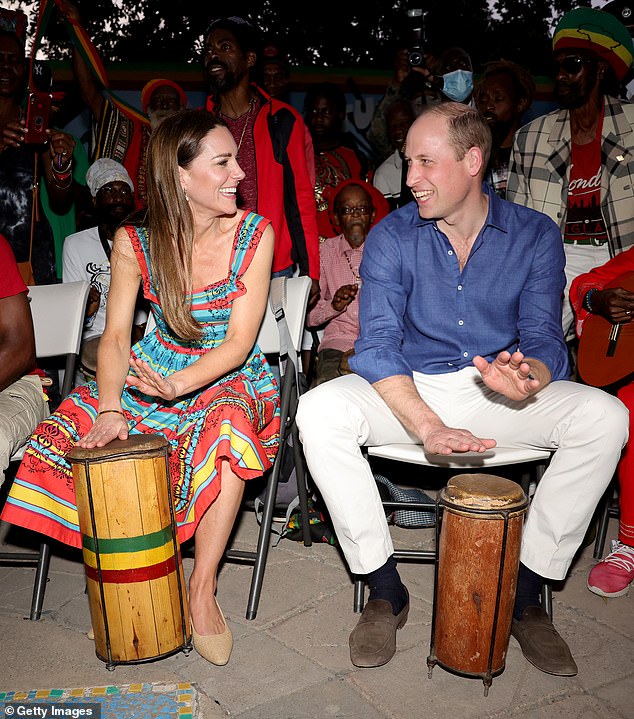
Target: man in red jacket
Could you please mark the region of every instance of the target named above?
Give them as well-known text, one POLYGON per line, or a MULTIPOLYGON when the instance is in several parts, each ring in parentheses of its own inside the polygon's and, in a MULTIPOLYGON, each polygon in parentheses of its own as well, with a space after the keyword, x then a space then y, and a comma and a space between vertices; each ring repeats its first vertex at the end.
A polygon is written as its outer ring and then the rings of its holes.
POLYGON ((219 114, 231 131, 238 148, 238 160, 247 177, 240 183, 238 206, 255 211, 271 220, 275 233, 275 247, 272 271, 274 276, 292 276, 295 270, 314 279, 312 294, 315 298, 319 287, 319 245, 314 194, 314 159, 312 147, 307 147, 305 126, 301 115, 290 105, 270 97, 264 90, 250 82, 250 72, 256 63, 256 29, 244 19, 237 17, 224 17, 213 20, 205 33, 205 44, 203 49, 204 75, 208 93, 206 110, 219 114))
MULTIPOLYGON (((591 592, 606 597, 614 597, 624 595, 634 579, 634 447, 630 446, 634 443, 634 383, 630 375, 617 390, 617 396, 630 411, 629 430, 629 440, 625 447, 617 470, 620 487, 619 503, 620 517, 618 540, 612 541, 611 552, 591 570, 586 583, 591 592)), ((583 331, 584 321, 592 314, 600 315, 613 324, 628 324, 634 316, 634 293, 620 286, 605 286, 618 284, 617 278, 625 273, 634 272, 634 248, 615 256, 604 264, 576 277, 571 284, 570 299, 576 315, 576 330, 579 337, 583 331)), ((634 369, 634 360, 632 360, 632 373, 634 369)))

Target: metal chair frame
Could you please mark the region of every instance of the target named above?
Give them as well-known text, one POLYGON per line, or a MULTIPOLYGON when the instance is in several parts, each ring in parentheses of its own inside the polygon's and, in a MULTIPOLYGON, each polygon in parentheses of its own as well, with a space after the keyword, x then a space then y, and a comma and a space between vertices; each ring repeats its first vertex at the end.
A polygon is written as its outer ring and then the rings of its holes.
MULTIPOLYGON (((497 447, 481 454, 472 452, 448 455, 434 455, 427 453, 421 445, 409 444, 387 444, 365 448, 368 457, 374 457, 432 468, 455 470, 456 474, 495 467, 526 464, 529 471, 523 473, 521 485, 528 497, 530 481, 539 481, 552 453, 546 450, 501 448, 497 447)), ((394 556, 397 561, 436 562, 436 549, 427 550, 395 549, 394 556)), ((384 508, 427 511, 437 512, 436 503, 382 501, 384 508)), ((361 613, 364 603, 365 583, 362 577, 356 576, 354 582, 354 612, 361 613)), ((550 583, 545 582, 542 592, 542 606, 552 620, 552 588, 550 583)))
MULTIPOLYGON (((308 276, 272 279, 266 311, 256 341, 262 352, 271 360, 279 361, 281 378, 280 399, 281 424, 279 449, 273 467, 268 476, 256 550, 252 551, 229 548, 224 553, 225 560, 253 564, 253 570, 245 618, 251 620, 256 618, 271 538, 275 498, 287 445, 286 439, 291 438, 305 546, 312 545, 308 515, 308 503, 306 474, 295 416, 301 390, 299 378, 298 359, 301 348, 305 319, 312 280, 308 276)), ((146 335, 155 325, 151 314, 144 330, 146 335)))
POLYGON ((312 546, 308 514, 308 498, 306 474, 298 429, 294 420, 301 391, 299 379, 298 359, 301 349, 304 323, 311 283, 310 277, 303 276, 290 278, 276 278, 271 281, 270 300, 274 299, 276 289, 284 288, 283 306, 278 308, 270 301, 258 338, 258 344, 266 356, 276 355, 280 359, 281 379, 281 422, 279 450, 267 481, 261 521, 256 550, 251 552, 233 549, 229 549, 224 553, 227 560, 244 561, 254 564, 246 614, 248 621, 256 618, 268 554, 272 537, 271 533, 276 494, 285 453, 288 449, 287 438, 291 440, 301 514, 304 546, 312 546))
MULTIPOLYGON (((61 398, 65 398, 73 387, 75 371, 79 356, 86 304, 90 285, 87 281, 28 287, 31 313, 33 320, 37 359, 66 356, 63 382, 60 394, 61 398)), ((30 614, 30 620, 40 620, 48 577, 51 547, 49 541, 42 541, 38 551, 8 552, 0 552, 0 563, 6 565, 20 564, 35 565, 36 569, 30 614)), ((25 444, 13 454, 10 461, 14 463, 22 459, 26 446, 25 444)))
POLYGON ((618 480, 613 480, 608 487, 599 505, 601 508, 601 513, 597 522, 596 535, 593 553, 593 558, 597 560, 602 559, 606 541, 609 522, 610 518, 619 518, 620 514, 618 494, 618 480))

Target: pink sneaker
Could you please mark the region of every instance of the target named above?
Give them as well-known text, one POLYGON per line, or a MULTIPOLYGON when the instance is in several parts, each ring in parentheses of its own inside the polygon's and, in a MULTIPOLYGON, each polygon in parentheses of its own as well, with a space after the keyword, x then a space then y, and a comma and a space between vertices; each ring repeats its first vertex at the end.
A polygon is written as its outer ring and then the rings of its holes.
POLYGON ((595 566, 588 575, 587 586, 589 590, 598 595, 605 597, 616 597, 626 594, 630 584, 634 579, 634 547, 623 544, 614 539, 611 543, 611 551, 609 555, 595 566))

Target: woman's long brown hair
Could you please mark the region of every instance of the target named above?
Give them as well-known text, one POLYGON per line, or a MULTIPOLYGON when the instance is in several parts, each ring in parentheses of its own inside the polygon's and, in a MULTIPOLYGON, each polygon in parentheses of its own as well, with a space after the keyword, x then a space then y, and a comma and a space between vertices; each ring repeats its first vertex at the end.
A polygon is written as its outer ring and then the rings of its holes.
POLYGON ((149 251, 151 268, 157 293, 167 324, 181 339, 198 340, 203 332, 191 313, 192 271, 192 255, 194 235, 193 216, 180 181, 179 167, 187 169, 201 151, 200 144, 207 134, 216 127, 224 125, 218 117, 204 110, 184 110, 164 119, 153 132, 148 146, 147 163, 147 187, 149 251))

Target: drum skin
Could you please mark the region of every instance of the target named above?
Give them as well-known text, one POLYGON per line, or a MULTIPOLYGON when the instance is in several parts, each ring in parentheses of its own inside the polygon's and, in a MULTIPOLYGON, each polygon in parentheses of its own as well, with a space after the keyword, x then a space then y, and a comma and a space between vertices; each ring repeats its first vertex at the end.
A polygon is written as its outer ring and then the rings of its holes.
POLYGON ((88 595, 97 656, 110 665, 151 660, 170 655, 188 646, 191 635, 186 589, 180 552, 170 505, 167 472, 168 443, 162 436, 132 435, 126 440, 115 440, 104 447, 91 449, 75 448, 69 455, 75 483, 88 595))
POLYGON ((466 474, 453 477, 439 495, 441 526, 439 539, 433 653, 441 665, 458 673, 479 676, 493 676, 503 671, 508 647, 516 589, 522 530, 527 501, 521 487, 512 481, 491 475, 479 474, 466 474), (507 528, 504 542, 505 523, 507 528))

